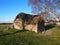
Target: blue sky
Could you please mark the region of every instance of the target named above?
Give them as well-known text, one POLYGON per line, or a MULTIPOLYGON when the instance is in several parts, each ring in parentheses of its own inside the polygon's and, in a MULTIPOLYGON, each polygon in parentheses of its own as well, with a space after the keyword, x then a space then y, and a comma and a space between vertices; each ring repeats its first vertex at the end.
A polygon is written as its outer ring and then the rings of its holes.
POLYGON ((10 22, 15 19, 16 15, 21 12, 30 13, 31 13, 31 10, 29 6, 28 8, 28 0, 0 0, 0 22, 10 22))
MULTIPOLYGON (((31 9, 32 8, 28 7, 28 0, 0 0, 0 23, 8 22, 12 22, 14 20, 18 13, 22 12, 26 13, 30 13, 31 15, 31 9)), ((56 11, 60 13, 60 10, 58 9, 57 10, 59 11, 56 11)))

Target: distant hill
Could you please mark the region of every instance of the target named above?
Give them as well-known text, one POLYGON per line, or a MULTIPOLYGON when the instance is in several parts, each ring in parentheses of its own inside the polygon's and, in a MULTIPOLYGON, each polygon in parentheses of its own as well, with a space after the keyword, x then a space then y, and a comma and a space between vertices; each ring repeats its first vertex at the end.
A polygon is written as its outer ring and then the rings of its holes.
POLYGON ((13 23, 0 23, 0 25, 4 25, 11 24, 13 23))

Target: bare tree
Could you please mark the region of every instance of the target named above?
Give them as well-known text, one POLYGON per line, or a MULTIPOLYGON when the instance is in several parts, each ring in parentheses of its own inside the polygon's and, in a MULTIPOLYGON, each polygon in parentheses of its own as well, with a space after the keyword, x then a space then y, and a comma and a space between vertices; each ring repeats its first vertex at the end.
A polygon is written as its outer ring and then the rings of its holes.
POLYGON ((54 14, 56 17, 57 14, 56 9, 60 9, 60 0, 28 0, 29 6, 31 6, 32 11, 33 13, 38 14, 42 12, 50 12, 54 14))

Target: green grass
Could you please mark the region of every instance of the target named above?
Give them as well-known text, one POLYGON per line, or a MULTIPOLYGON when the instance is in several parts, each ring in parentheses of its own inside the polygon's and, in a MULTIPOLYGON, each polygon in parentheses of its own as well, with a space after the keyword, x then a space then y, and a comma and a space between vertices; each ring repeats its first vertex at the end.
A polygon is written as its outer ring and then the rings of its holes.
MULTIPOLYGON (((51 29, 54 32, 52 33, 53 36, 59 36, 60 37, 60 30, 58 30, 58 28, 57 28, 58 26, 55 27, 51 29)), ((59 25, 60 26, 60 25, 59 25)))
POLYGON ((18 30, 14 29, 8 30, 3 30, 8 26, 6 25, 2 26, 0 26, 0 45, 60 45, 60 30, 57 30, 57 26, 51 29, 52 33, 52 34, 48 36, 44 36, 39 33, 32 32, 30 31, 18 30))

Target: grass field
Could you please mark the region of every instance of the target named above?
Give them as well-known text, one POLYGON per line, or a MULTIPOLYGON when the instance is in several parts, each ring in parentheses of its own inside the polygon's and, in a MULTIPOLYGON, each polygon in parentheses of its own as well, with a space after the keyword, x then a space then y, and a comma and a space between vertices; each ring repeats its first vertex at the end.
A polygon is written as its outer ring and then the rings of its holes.
POLYGON ((48 29, 52 31, 52 34, 50 35, 44 35, 46 36, 42 35, 40 34, 42 33, 37 33, 29 31, 19 30, 14 29, 8 30, 3 30, 7 27, 9 26, 7 25, 0 25, 0 45, 60 45, 60 30, 57 29, 58 26, 52 27, 54 28, 48 29))

